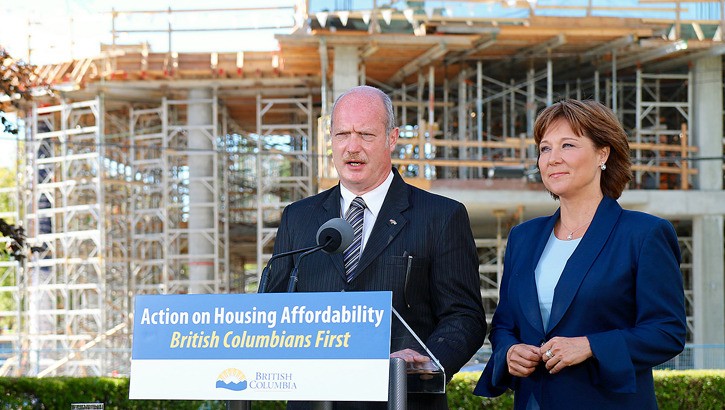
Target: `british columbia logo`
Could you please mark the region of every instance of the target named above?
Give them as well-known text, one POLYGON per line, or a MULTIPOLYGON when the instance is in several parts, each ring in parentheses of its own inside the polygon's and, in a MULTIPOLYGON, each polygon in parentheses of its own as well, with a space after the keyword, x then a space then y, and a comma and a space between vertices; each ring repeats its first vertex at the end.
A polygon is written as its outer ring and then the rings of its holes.
POLYGON ((234 368, 227 368, 219 374, 216 383, 216 388, 220 388, 225 389, 236 391, 241 391, 247 389, 248 383, 244 374, 241 370, 234 368))
POLYGON ((216 389, 224 389, 236 391, 242 391, 248 389, 260 391, 290 391, 298 389, 294 381, 292 373, 282 372, 255 372, 249 380, 241 370, 234 368, 227 368, 221 372, 217 378, 216 385, 216 389))

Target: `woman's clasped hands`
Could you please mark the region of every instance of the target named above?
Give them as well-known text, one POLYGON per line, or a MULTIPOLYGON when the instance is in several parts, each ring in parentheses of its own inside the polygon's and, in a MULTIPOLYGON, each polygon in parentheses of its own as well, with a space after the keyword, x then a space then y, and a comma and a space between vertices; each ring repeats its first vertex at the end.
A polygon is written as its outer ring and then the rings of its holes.
POLYGON ((513 376, 520 377, 527 377, 532 374, 537 366, 543 362, 550 374, 556 374, 564 368, 578 364, 583 362, 593 356, 589 342, 585 336, 580 337, 554 337, 539 347, 526 344, 516 344, 510 347, 507 353, 508 372, 513 376))

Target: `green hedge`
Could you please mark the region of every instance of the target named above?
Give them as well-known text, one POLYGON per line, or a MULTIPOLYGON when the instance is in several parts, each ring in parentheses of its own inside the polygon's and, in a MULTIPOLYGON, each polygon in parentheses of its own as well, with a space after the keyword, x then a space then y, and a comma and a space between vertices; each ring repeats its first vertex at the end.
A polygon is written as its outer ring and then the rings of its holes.
MULTIPOLYGON (((654 374, 655 390, 659 407, 663 410, 725 410, 725 370, 691 370, 681 371, 655 370, 654 374)), ((449 403, 451 409, 474 409, 509 410, 513 408, 513 395, 511 391, 494 399, 484 398, 472 395, 471 392, 477 381, 480 373, 458 373, 448 387, 449 403)))
POLYGON ((684 409, 700 409, 707 410, 714 409, 721 410, 725 408, 725 370, 663 371, 655 371, 655 387, 659 406, 661 410, 684 409))
MULTIPOLYGON (((59 377, 38 379, 32 378, 0 378, 0 409, 34 410, 39 409, 70 409, 72 403, 104 403, 106 409, 214 409, 225 410, 227 404, 223 401, 128 400, 129 378, 75 378, 59 377)), ((658 402, 662 410, 678 409, 687 410, 723 410, 725 403, 725 370, 693 370, 689 371, 655 371, 655 385, 658 402)), ((473 396, 471 393, 480 373, 459 373, 448 386, 448 395, 450 408, 456 410, 477 409, 506 410, 513 408, 513 396, 510 391, 499 397, 492 399, 473 396)), ((284 409, 284 402, 255 402, 253 408, 267 410, 284 409)))

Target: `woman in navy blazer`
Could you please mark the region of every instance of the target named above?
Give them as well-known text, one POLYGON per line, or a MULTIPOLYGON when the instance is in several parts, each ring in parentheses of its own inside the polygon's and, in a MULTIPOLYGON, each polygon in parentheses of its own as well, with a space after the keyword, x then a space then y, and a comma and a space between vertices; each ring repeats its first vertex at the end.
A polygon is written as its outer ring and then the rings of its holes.
POLYGON ((631 178, 629 148, 626 135, 612 111, 595 101, 564 100, 544 109, 535 122, 534 135, 539 151, 538 165, 545 187, 561 205, 553 215, 534 219, 513 228, 508 238, 499 303, 493 318, 490 339, 493 351, 473 394, 491 397, 500 395, 509 388, 515 391, 515 409, 657 409, 651 368, 668 360, 683 350, 686 332, 683 283, 679 267, 680 255, 676 234, 670 222, 641 212, 623 210, 616 201, 631 178))

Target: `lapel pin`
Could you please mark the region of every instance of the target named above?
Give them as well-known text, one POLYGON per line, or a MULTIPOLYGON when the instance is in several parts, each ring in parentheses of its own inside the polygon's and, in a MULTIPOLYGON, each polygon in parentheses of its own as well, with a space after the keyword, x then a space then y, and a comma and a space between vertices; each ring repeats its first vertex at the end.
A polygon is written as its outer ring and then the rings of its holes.
POLYGON ((390 225, 397 225, 397 223, 394 219, 390 219, 389 222, 390 225))

